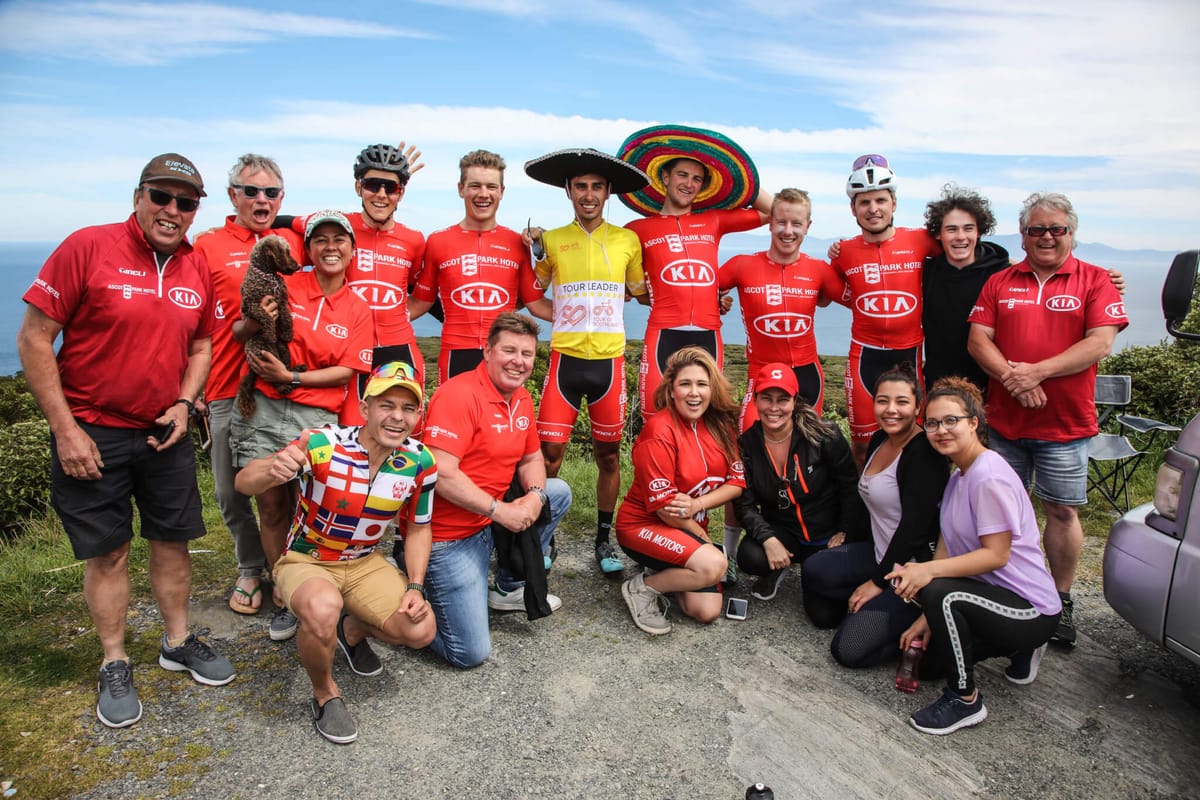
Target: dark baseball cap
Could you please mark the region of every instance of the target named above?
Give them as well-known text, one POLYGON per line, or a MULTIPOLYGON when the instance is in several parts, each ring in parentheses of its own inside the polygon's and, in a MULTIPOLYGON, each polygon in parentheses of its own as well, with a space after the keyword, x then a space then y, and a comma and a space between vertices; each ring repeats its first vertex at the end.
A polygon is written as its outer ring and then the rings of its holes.
POLYGON ((193 162, 183 156, 176 153, 166 153, 155 157, 144 167, 138 184, 144 184, 162 181, 175 181, 189 185, 196 189, 201 197, 207 196, 204 190, 203 181, 193 162))

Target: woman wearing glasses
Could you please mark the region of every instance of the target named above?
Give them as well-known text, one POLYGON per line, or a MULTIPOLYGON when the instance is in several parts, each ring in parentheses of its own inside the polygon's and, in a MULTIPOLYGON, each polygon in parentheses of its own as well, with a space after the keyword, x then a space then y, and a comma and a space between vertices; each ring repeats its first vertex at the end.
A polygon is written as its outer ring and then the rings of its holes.
POLYGON ((931 391, 924 426, 933 447, 957 467, 946 487, 940 510, 941 534, 933 561, 900 565, 886 576, 893 583, 895 595, 907 602, 916 600, 925 611, 901 636, 900 648, 919 636, 926 642, 925 667, 949 676, 941 698, 910 716, 911 725, 926 733, 945 734, 982 722, 988 714, 974 680, 973 664, 992 656, 1009 656, 1005 677, 1019 686, 1034 681, 1046 643, 1057 628, 1062 604, 1045 564, 1037 521, 1029 496, 1020 478, 1000 455, 985 446, 986 421, 979 390, 961 377, 940 380, 931 391))
POLYGON ((867 529, 866 511, 857 491, 857 472, 848 443, 837 426, 822 420, 800 395, 794 370, 784 362, 768 363, 755 375, 754 407, 757 419, 738 440, 748 488, 733 503, 735 514, 747 533, 736 551, 740 570, 758 577, 750 592, 759 600, 772 600, 792 564, 802 562, 828 547, 842 545, 848 531, 856 535, 867 529))
POLYGON ((871 539, 850 542, 814 555, 805 565, 803 590, 806 610, 816 627, 839 627, 830 645, 834 659, 846 667, 868 667, 898 656, 900 636, 921 612, 891 592, 886 577, 895 565, 911 561, 928 561, 938 537, 938 505, 948 478, 947 460, 934 451, 917 421, 922 395, 916 374, 907 363, 883 372, 876 383, 873 399, 874 414, 880 429, 869 442, 867 459, 857 487, 870 515, 871 539))

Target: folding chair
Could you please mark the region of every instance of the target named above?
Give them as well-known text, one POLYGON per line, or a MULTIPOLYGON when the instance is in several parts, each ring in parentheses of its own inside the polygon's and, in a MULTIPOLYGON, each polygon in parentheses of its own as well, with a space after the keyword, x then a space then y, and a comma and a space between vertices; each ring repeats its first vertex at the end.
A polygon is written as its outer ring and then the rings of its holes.
MULTIPOLYGON (((1116 418, 1120 425, 1141 437, 1149 434, 1142 449, 1134 446, 1126 435, 1119 433, 1100 432, 1089 442, 1088 453, 1089 466, 1088 489, 1098 491, 1119 513, 1118 496, 1123 500, 1123 510, 1129 511, 1128 482, 1160 433, 1179 432, 1178 427, 1148 418, 1119 414, 1116 418)), ((1101 429, 1116 410, 1128 406, 1131 400, 1131 376, 1098 375, 1096 380, 1095 399, 1098 421, 1101 429)))

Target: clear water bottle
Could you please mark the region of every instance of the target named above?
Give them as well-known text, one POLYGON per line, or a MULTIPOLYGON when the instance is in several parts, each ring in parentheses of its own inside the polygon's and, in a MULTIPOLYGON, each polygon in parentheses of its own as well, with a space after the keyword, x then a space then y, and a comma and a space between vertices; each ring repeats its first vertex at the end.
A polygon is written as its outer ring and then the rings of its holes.
POLYGON ((915 693, 919 685, 918 673, 920 660, 924 652, 924 642, 920 636, 912 640, 909 646, 902 655, 897 671, 895 681, 895 689, 907 693, 915 693))
POLYGON ((774 800, 774 793, 770 788, 761 783, 757 783, 748 787, 745 794, 745 800, 774 800))

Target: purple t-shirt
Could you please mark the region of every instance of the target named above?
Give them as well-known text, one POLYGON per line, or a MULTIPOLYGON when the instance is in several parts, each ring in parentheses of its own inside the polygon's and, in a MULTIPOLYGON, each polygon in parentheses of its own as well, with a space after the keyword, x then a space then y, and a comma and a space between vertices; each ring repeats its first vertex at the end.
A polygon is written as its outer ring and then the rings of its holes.
POLYGON ((1029 497, 1018 476, 1000 455, 986 449, 971 465, 965 474, 958 470, 953 472, 946 487, 940 511, 941 535, 948 555, 952 557, 971 552, 981 547, 981 536, 1011 531, 1012 539, 1008 563, 997 570, 973 576, 978 580, 1008 589, 1028 601, 1042 614, 1054 614, 1062 611, 1061 601, 1045 563, 1036 517, 1029 497))

